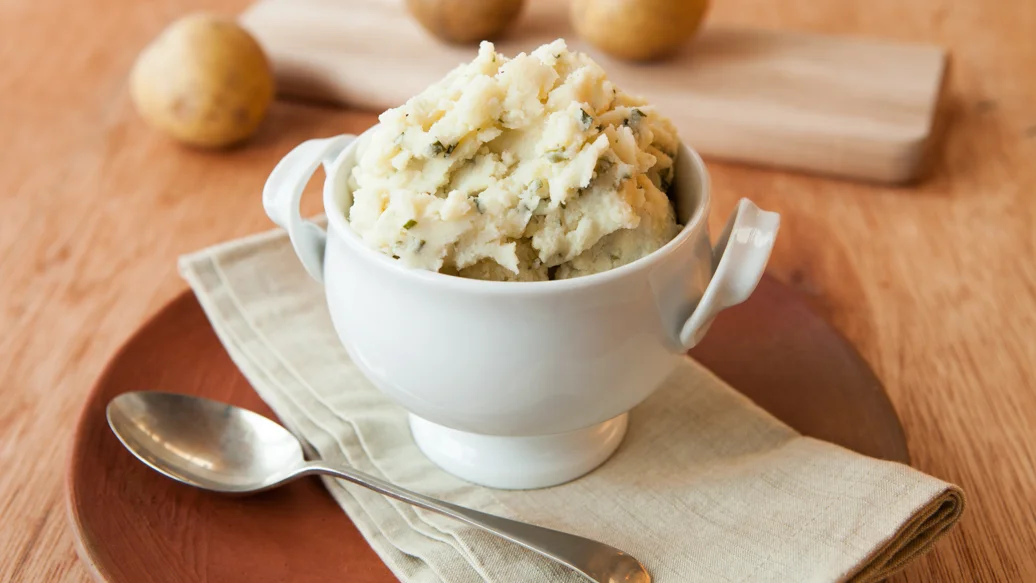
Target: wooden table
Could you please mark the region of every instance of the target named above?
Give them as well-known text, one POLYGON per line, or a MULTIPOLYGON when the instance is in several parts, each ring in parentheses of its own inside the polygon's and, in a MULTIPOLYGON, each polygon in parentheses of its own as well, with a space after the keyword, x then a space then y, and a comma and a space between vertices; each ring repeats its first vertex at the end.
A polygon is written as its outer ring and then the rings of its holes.
MULTIPOLYGON (((952 54, 948 132, 929 179, 914 188, 885 188, 713 163, 717 223, 743 194, 785 216, 772 267, 774 274, 800 289, 855 343, 883 379, 904 422, 916 467, 964 486, 970 505, 959 527, 930 554, 912 565, 896 581, 1036 581, 1036 70, 1036 3, 954 2, 947 0, 844 2, 840 0, 722 0, 711 15, 714 21, 925 41, 949 46, 952 54)), ((370 114, 278 103, 258 137, 246 147, 225 153, 201 153, 180 148, 142 126, 127 99, 126 74, 137 51, 171 19, 196 8, 243 9, 247 0, 155 2, 0 0, 0 130, 5 147, 0 159, 0 396, 0 581, 85 581, 88 575, 76 558, 66 523, 62 483, 71 430, 86 393, 108 357, 146 317, 186 287, 174 269, 178 254, 270 227, 258 199, 264 179, 278 158, 303 138, 361 129, 373 122, 370 114)), ((306 206, 316 210, 320 201, 310 195, 306 206)))

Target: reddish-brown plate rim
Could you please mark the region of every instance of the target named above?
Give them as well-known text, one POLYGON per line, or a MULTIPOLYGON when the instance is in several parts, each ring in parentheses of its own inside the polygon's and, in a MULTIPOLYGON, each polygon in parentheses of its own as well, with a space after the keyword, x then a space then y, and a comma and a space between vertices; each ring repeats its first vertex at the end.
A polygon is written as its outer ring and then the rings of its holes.
MULTIPOLYGON (((765 409, 806 434, 832 441, 872 456, 908 463, 909 459, 902 427, 876 376, 843 336, 827 324, 790 288, 767 276, 751 300, 721 315, 706 340, 691 354, 733 386, 740 389, 765 409), (844 411, 838 413, 832 404, 840 392, 855 391, 854 398, 865 405, 858 429, 846 427, 844 411), (811 382, 820 386, 811 374, 825 375, 838 389, 817 390, 806 396, 789 393, 788 388, 811 382), (732 344, 764 360, 747 367, 730 348, 732 344), (782 346, 787 354, 768 355, 774 346, 782 346), (764 383, 769 390, 744 389, 764 383), (786 349, 802 345, 802 350, 786 349)), ((189 289, 164 306, 127 340, 113 356, 92 388, 77 422, 65 480, 66 509, 78 553, 95 580, 122 583, 105 564, 95 545, 104 543, 93 539, 89 525, 84 524, 76 493, 79 464, 85 463, 87 431, 97 427, 96 420, 88 418, 97 411, 95 402, 106 389, 135 344, 145 339, 175 310, 200 309, 189 289)), ((224 352, 218 358, 230 359, 224 352)))

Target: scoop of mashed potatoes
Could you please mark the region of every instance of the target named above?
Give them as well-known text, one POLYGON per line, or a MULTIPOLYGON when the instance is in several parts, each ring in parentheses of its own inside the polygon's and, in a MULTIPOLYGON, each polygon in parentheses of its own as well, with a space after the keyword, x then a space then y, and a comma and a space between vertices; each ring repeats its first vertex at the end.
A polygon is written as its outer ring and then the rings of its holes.
POLYGON ((496 52, 492 44, 484 41, 475 60, 459 67, 402 106, 383 113, 350 177, 354 200, 347 214, 351 226, 371 247, 412 267, 483 280, 530 281, 570 278, 615 268, 647 255, 671 240, 679 229, 666 192, 672 180, 678 139, 672 123, 643 101, 623 93, 608 80, 604 71, 585 54, 570 52, 562 39, 509 59, 496 52))

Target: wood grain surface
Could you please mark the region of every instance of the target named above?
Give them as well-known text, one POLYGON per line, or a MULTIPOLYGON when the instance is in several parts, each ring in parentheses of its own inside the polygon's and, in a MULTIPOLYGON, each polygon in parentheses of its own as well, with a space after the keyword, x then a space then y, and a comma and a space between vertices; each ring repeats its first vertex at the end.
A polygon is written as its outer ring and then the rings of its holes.
MULTIPOLYGON (((226 354, 194 296, 188 289, 144 325, 116 354, 89 395, 77 425, 67 476, 68 515, 79 554, 100 581, 115 583, 193 583, 197 581, 264 583, 298 582, 388 583, 396 579, 315 477, 254 497, 226 497, 196 490, 160 476, 130 456, 107 426, 105 408, 114 396, 142 388, 198 395, 273 415, 226 354)), ((691 352, 701 363, 799 431, 877 457, 906 462, 906 446, 900 422, 872 372, 844 339, 804 303, 799 293, 766 276, 750 300, 720 314, 705 341, 691 352)))
MULTIPOLYGON (((1027 582, 1036 579, 1036 163, 1036 3, 937 0, 848 2, 840 0, 726 0, 715 3, 712 22, 871 36, 936 44, 950 48, 949 114, 944 143, 925 182, 913 188, 883 188, 716 163, 711 164, 716 204, 713 227, 746 195, 785 216, 772 263, 773 273, 805 294, 854 343, 882 379, 904 423, 914 466, 964 486, 970 507, 956 530, 895 582, 1027 582)), ((174 270, 177 254, 269 227, 258 198, 267 173, 282 155, 302 139, 362 128, 374 119, 370 114, 278 103, 258 137, 246 147, 217 155, 180 149, 141 125, 127 100, 126 74, 137 51, 173 18, 197 8, 237 13, 246 0, 130 2, 113 0, 0 0, 0 126, 5 145, 0 167, 0 461, 0 581, 87 581, 87 571, 76 559, 63 508, 62 482, 73 423, 89 388, 114 350, 152 313, 185 288, 174 270)), ((310 195, 306 206, 315 211, 320 201, 310 195)))
MULTIPOLYGON (((644 96, 673 121, 686 143, 706 156, 878 182, 901 183, 916 179, 930 146, 947 57, 941 47, 791 31, 714 25, 705 27, 693 42, 672 58, 650 64, 622 62, 594 50, 571 32, 567 2, 541 0, 528 2, 519 19, 495 45, 507 57, 566 36, 570 50, 590 51, 618 86, 631 93, 644 96)), ((240 18, 270 54, 281 92, 376 109, 397 106, 473 56, 477 48, 446 45, 437 41, 408 16, 400 0, 257 0, 240 18)))

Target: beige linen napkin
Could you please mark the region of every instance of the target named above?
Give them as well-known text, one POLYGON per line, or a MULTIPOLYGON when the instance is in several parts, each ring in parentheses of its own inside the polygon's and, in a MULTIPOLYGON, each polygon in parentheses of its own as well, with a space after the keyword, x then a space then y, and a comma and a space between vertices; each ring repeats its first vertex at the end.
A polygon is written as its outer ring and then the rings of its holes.
MULTIPOLYGON (((878 461, 796 433, 689 359, 654 395, 633 411, 627 438, 612 459, 587 476, 565 485, 534 491, 499 491, 472 485, 441 471, 422 455, 411 440, 404 410, 373 388, 351 363, 330 324, 322 288, 305 274, 284 234, 276 231, 221 245, 181 258, 180 267, 232 359, 284 423, 310 443, 323 458, 344 463, 422 493, 470 507, 602 540, 641 559, 659 583, 780 581, 789 582, 874 581, 885 577, 925 551, 957 521, 963 508, 962 492, 956 487, 900 464, 878 461)), ((583 579, 529 551, 443 517, 392 500, 361 488, 328 479, 325 485, 379 555, 402 582, 574 582, 583 579)))

